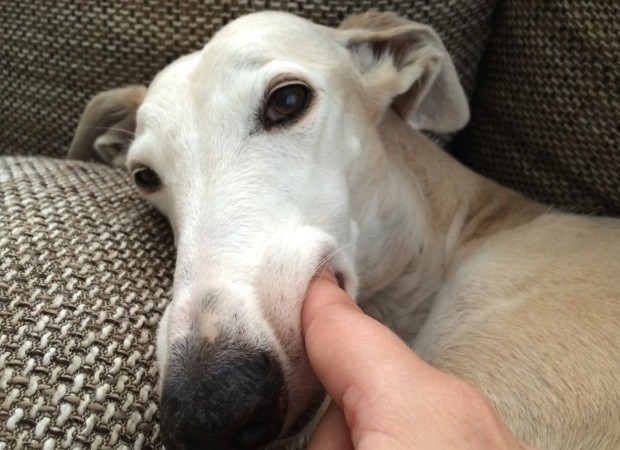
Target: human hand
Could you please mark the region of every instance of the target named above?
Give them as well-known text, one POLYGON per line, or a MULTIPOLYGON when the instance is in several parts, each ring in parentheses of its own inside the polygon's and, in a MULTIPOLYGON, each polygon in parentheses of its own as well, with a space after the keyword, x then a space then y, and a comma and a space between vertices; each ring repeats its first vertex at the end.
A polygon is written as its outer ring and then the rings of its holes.
POLYGON ((320 421, 308 447, 309 450, 331 450, 422 449, 427 450, 470 449, 523 450, 531 448, 520 443, 502 422, 490 403, 472 386, 464 381, 436 369, 422 360, 399 338, 386 327, 363 313, 345 292, 339 288, 335 276, 327 269, 320 269, 310 285, 302 311, 302 324, 307 353, 313 369, 332 399, 332 403, 320 421))

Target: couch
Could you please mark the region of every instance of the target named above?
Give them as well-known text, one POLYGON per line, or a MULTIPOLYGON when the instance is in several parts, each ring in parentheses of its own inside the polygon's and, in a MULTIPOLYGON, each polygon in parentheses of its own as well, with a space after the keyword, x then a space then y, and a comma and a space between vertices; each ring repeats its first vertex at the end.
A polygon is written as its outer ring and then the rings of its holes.
POLYGON ((146 83, 165 65, 181 55, 200 48, 222 25, 247 12, 265 9, 287 10, 333 26, 348 15, 369 9, 390 10, 435 27, 451 53, 473 109, 470 126, 454 136, 433 136, 449 151, 473 169, 558 208, 588 214, 620 216, 620 6, 608 0, 378 0, 288 0, 138 0, 133 2, 48 0, 8 1, 1 4, 0 113, 0 449, 161 449, 158 422, 157 371, 155 361, 155 330, 170 296, 174 266, 173 239, 167 221, 140 198, 123 171, 92 162, 69 161, 64 158, 81 113, 89 98, 100 91, 129 84, 146 83))

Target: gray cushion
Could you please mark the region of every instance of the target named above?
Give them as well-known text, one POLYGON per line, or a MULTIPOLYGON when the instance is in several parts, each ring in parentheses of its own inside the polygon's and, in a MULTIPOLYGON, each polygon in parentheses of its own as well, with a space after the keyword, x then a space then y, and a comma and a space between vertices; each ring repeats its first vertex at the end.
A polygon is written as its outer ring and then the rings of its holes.
POLYGON ((44 158, 4 157, 0 159, 0 390, 0 443, 6 443, 6 449, 33 449, 56 440, 56 448, 145 448, 158 442, 155 349, 155 332, 157 323, 169 298, 174 264, 173 242, 167 221, 145 204, 131 186, 124 172, 99 165, 44 158))
POLYGON ((572 211, 620 216, 620 5, 608 0, 579 0, 567 2, 554 2, 527 0, 502 1, 494 16, 494 30, 480 70, 473 106, 472 123, 452 146, 458 157, 476 170, 537 199, 572 211))
POLYGON ((129 84, 148 83, 157 72, 179 56, 201 48, 211 35, 229 21, 247 12, 266 9, 276 9, 294 12, 326 25, 336 26, 345 16, 373 8, 391 10, 404 16, 435 26, 451 52, 468 93, 472 92, 477 68, 490 30, 489 17, 497 0, 414 0, 398 2, 359 0, 232 1, 216 0, 198 0, 110 2, 91 0, 71 1, 31 0, 8 2, 1 7, 0 34, 3 38, 0 84, 0 124, 0 154, 41 154, 64 157, 82 111, 89 98, 101 91, 129 84))

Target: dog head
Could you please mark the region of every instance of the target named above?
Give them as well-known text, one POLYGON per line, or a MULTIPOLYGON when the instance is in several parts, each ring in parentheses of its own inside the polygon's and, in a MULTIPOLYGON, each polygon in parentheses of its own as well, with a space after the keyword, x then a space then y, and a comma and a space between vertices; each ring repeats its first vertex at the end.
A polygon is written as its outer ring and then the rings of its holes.
MULTIPOLYGON (((356 256, 364 192, 354 192, 360 181, 374 176, 372 167, 384 157, 378 127, 389 108, 412 126, 441 132, 459 129, 468 120, 467 104, 451 61, 436 34, 430 28, 387 14, 372 13, 350 19, 339 29, 326 28, 288 14, 268 12, 244 16, 223 28, 201 51, 183 57, 164 69, 152 82, 137 112, 135 136, 127 157, 127 166, 140 192, 170 219, 178 252, 172 299, 161 321, 158 333, 158 360, 161 379, 161 427, 167 449, 197 448, 250 449, 284 442, 308 431, 326 397, 306 358, 300 324, 301 307, 310 279, 321 264, 328 262, 349 294, 355 297, 359 275, 364 273, 356 256)), ((129 119, 120 124, 129 132, 115 132, 118 162, 133 131, 134 103, 121 109, 129 119)), ((73 146, 73 155, 84 155, 102 139, 93 135, 73 146)), ((141 93, 143 88, 133 87, 126 92, 141 93)))

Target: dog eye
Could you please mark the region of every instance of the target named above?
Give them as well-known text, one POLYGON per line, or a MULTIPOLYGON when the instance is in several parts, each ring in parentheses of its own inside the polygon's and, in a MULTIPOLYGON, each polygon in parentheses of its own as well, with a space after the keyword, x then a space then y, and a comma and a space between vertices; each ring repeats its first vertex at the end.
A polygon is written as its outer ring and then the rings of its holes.
POLYGON ((156 172, 151 169, 147 167, 142 167, 135 170, 132 174, 133 178, 138 187, 145 191, 149 192, 153 192, 157 190, 161 185, 161 181, 159 177, 156 172))
POLYGON ((267 101, 264 116, 265 127, 281 125, 291 121, 299 117, 307 108, 312 97, 310 89, 305 84, 290 84, 279 88, 272 92, 267 101))

